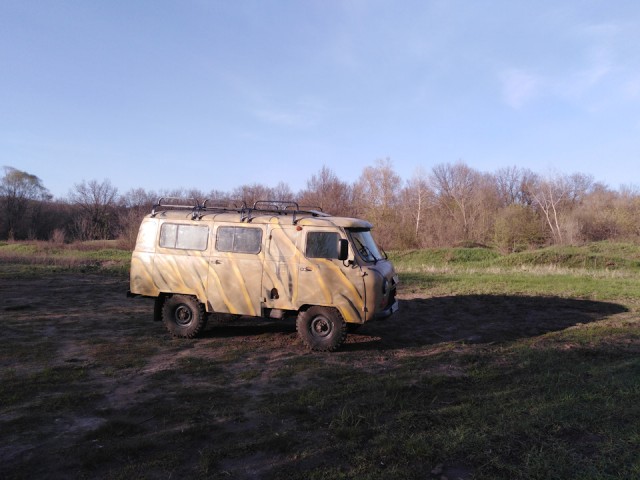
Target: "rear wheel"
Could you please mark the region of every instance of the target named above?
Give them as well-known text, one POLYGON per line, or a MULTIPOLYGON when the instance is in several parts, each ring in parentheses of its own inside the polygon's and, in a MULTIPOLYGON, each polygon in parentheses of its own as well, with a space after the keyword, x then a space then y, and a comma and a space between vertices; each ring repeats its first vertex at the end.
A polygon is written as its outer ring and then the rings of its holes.
POLYGON ((312 350, 319 351, 333 351, 339 348, 346 338, 347 332, 347 325, 339 311, 333 308, 315 306, 299 314, 296 323, 297 332, 305 346, 312 350))
POLYGON ((204 307, 197 299, 191 296, 181 295, 173 295, 165 300, 162 311, 162 319, 167 329, 173 336, 183 338, 193 338, 199 335, 206 326, 207 319, 204 307))

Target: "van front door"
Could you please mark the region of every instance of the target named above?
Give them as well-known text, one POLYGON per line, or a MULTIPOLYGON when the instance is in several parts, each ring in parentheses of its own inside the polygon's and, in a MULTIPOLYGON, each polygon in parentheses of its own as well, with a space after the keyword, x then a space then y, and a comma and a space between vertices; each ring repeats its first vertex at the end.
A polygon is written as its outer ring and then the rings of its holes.
POLYGON ((301 304, 334 306, 338 308, 347 322, 354 323, 361 323, 364 319, 366 301, 364 279, 361 268, 352 262, 348 263, 339 259, 339 240, 344 237, 334 229, 313 228, 306 231, 304 247, 304 254, 299 263, 299 278, 298 282, 299 300, 301 304))
POLYGON ((208 288, 207 286, 208 299, 214 312, 256 316, 262 316, 261 303, 261 286, 263 263, 263 245, 264 229, 259 226, 228 226, 222 225, 217 227, 215 237, 215 244, 209 261, 208 288))

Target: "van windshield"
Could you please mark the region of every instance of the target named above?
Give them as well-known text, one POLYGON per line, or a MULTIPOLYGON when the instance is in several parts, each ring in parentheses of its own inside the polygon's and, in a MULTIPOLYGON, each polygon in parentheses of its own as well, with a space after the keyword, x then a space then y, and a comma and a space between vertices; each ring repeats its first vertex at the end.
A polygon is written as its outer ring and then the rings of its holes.
POLYGON ((383 257, 378 248, 369 229, 348 229, 355 249, 365 262, 376 262, 382 259, 383 257))

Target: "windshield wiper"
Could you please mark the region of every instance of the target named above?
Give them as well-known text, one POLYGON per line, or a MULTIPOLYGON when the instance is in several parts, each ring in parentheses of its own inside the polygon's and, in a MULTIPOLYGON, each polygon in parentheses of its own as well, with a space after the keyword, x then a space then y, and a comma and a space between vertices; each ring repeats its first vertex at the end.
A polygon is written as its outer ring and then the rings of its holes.
POLYGON ((358 251, 362 257, 366 260, 373 258, 375 264, 377 262, 376 258, 367 246, 362 243, 359 239, 354 237, 354 241, 357 243, 358 247, 358 251))

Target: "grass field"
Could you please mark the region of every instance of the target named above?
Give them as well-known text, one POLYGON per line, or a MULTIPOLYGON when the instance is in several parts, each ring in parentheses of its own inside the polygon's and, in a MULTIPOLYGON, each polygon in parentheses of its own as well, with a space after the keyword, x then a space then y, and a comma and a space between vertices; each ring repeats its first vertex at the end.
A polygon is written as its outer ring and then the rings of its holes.
POLYGON ((202 339, 174 340, 152 318, 152 302, 126 299, 128 254, 110 245, 68 246, 57 250, 45 244, 0 244, 0 310, 4 334, 0 343, 0 478, 98 478, 383 479, 640 479, 640 287, 640 246, 602 243, 580 247, 553 248, 504 257, 489 249, 449 249, 392 253, 401 279, 401 311, 389 320, 365 325, 335 354, 310 353, 303 348, 290 321, 250 320, 211 322, 202 339))
POLYGON ((495 293, 515 295, 546 295, 603 300, 640 300, 638 281, 640 274, 640 247, 630 244, 615 244, 602 242, 579 247, 557 247, 508 255, 502 255, 490 249, 469 248, 397 252, 391 257, 398 271, 402 273, 405 288, 418 292, 426 290, 432 295, 438 295, 474 293, 480 294, 495 293))
POLYGON ((23 276, 36 276, 57 273, 78 273, 97 272, 127 275, 131 255, 129 251, 118 248, 118 241, 90 241, 71 244, 58 244, 47 242, 0 242, 0 276, 4 277, 23 276))

